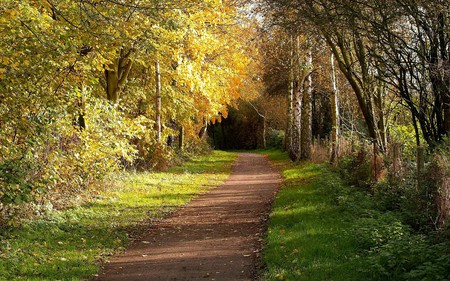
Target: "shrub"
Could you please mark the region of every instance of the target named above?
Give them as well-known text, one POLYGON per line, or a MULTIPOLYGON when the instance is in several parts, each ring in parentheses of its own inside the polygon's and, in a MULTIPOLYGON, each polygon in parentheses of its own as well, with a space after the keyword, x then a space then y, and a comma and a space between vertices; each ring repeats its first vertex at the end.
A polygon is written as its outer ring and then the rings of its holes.
POLYGON ((266 138, 266 144, 268 148, 271 148, 282 149, 285 135, 284 131, 272 129, 270 128, 268 131, 266 138))
POLYGON ((368 190, 370 186, 370 172, 371 174, 370 166, 370 156, 366 149, 363 147, 359 149, 358 154, 351 154, 342 158, 340 161, 340 166, 339 166, 342 176, 346 182, 352 185, 363 188, 368 190))
MULTIPOLYGON (((2 136, 2 150, 5 153, 0 156, 0 224, 17 224, 20 218, 25 218, 42 213, 49 209, 67 207, 80 201, 88 189, 94 187, 99 187, 101 183, 120 168, 121 158, 132 162, 135 157, 136 150, 128 141, 136 126, 133 121, 126 118, 117 107, 91 96, 85 110, 86 127, 80 130, 75 121, 78 116, 77 111, 72 111, 70 106, 61 105, 52 109, 43 109, 32 115, 26 116, 28 124, 27 130, 15 131, 18 136, 14 142, 10 142, 7 134, 2 136)), ((12 122, 6 125, 14 126, 12 122)))
POLYGON ((401 236, 401 239, 392 239, 387 243, 378 247, 373 248, 369 253, 366 267, 362 269, 368 275, 370 280, 427 280, 431 281, 446 280, 450 274, 450 269, 448 266, 450 263, 450 248, 448 243, 442 243, 434 244, 421 235, 408 235, 401 236))

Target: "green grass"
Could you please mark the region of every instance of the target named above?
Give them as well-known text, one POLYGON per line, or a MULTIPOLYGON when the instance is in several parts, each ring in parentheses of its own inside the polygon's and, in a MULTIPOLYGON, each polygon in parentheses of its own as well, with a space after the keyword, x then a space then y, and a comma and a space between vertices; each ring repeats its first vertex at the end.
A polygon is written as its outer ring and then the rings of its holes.
POLYGON ((271 213, 266 246, 264 250, 264 261, 267 267, 262 279, 267 280, 365 280, 355 269, 358 265, 357 258, 360 251, 354 247, 355 241, 353 236, 348 234, 352 227, 353 214, 344 211, 334 202, 335 196, 333 189, 335 185, 340 185, 340 180, 332 173, 328 172, 327 166, 310 163, 292 164, 284 153, 277 151, 267 151, 268 156, 282 172, 284 177, 283 185, 276 198, 271 213))
POLYGON ((434 238, 413 232, 401 219, 402 213, 380 209, 377 201, 367 192, 344 184, 339 175, 326 164, 314 164, 308 162, 293 164, 283 152, 271 150, 265 152, 284 175, 283 185, 276 198, 271 212, 266 245, 264 252, 265 271, 262 276, 262 280, 320 281, 325 280, 374 280, 378 281, 417 280, 449 280, 450 272, 450 242, 443 233, 434 238))
POLYGON ((99 199, 93 200, 79 207, 52 213, 49 217, 25 224, 19 228, 15 228, 0 230, 0 280, 81 280, 93 275, 99 270, 99 262, 116 252, 123 250, 130 241, 130 234, 139 233, 139 229, 145 228, 152 220, 160 218, 190 201, 196 195, 217 186, 227 178, 231 170, 231 165, 238 155, 234 153, 215 151, 212 155, 199 157, 178 167, 173 167, 167 172, 150 172, 125 174, 120 182, 113 187, 107 188, 99 195, 99 199))

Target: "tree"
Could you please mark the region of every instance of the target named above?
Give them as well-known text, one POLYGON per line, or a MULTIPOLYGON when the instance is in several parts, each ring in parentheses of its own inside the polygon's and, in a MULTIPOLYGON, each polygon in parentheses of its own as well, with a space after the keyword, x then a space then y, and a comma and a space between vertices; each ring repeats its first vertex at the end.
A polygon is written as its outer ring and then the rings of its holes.
POLYGON ((339 130, 340 123, 339 112, 339 102, 337 82, 336 80, 335 61, 333 53, 332 52, 330 57, 331 65, 331 79, 332 89, 330 97, 331 111, 332 128, 331 137, 331 154, 330 161, 332 164, 336 164, 338 160, 339 152, 339 139, 340 135, 339 130))
POLYGON ((449 14, 450 4, 446 1, 433 1, 433 3, 425 1, 373 1, 373 5, 367 5, 363 11, 367 12, 359 16, 368 24, 367 36, 371 41, 370 55, 376 59, 376 67, 379 73, 377 78, 393 88, 395 92, 403 101, 412 114, 414 126, 422 131, 422 135, 429 146, 433 147, 442 140, 449 131, 449 98, 450 94, 449 73, 450 69, 449 56, 450 37, 449 32, 449 14), (374 15, 368 18, 364 15, 369 14, 374 15))
POLYGON ((273 10, 278 20, 283 21, 282 25, 293 26, 299 22, 304 23, 319 31, 331 49, 338 63, 339 68, 345 76, 352 88, 356 97, 367 127, 369 136, 377 146, 384 150, 385 144, 377 126, 378 122, 373 109, 374 108, 372 95, 374 87, 375 78, 370 68, 371 61, 367 54, 367 41, 362 35, 360 31, 357 27, 359 23, 357 18, 348 14, 348 7, 350 3, 343 1, 287 1, 281 0, 279 1, 266 1, 266 4, 273 10))
POLYGON ((198 132, 205 122, 226 117, 229 106, 235 104, 244 83, 250 76, 247 66, 250 60, 248 51, 242 51, 248 29, 236 5, 225 1, 197 1, 193 0, 166 2, 148 0, 138 1, 70 1, 58 0, 20 1, 4 0, 0 5, 0 31, 3 36, 0 42, 0 167, 0 205, 22 200, 57 203, 60 197, 70 198, 74 194, 97 183, 125 166, 140 164, 144 167, 153 167, 157 161, 170 161, 173 148, 164 146, 157 152, 157 142, 165 137, 176 135, 180 127, 179 147, 187 150, 199 145, 198 132), (155 89, 160 100, 155 103, 155 89), (157 114, 159 122, 154 121, 157 114))

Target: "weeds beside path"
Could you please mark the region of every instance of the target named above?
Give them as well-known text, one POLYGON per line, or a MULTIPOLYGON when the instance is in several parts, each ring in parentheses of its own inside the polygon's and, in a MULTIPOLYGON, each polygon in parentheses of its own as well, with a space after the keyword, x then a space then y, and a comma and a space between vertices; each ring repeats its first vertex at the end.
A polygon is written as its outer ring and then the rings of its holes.
POLYGON ((215 151, 212 155, 197 158, 179 167, 173 167, 167 172, 151 172, 128 174, 124 175, 123 180, 113 188, 106 188, 97 199, 75 208, 53 212, 46 218, 26 223, 21 228, 0 229, 0 280, 79 280, 93 275, 99 270, 98 262, 106 257, 124 249, 130 242, 130 233, 136 233, 136 229, 145 229, 152 220, 160 218, 190 201, 194 196, 215 187, 227 178, 237 154, 215 151))

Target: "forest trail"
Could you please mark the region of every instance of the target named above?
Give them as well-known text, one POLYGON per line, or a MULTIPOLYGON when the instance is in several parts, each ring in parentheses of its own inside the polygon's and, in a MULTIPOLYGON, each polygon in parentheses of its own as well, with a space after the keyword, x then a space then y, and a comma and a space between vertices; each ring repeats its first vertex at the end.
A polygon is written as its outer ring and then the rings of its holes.
POLYGON ((240 153, 238 159, 233 166, 232 173, 225 183, 217 188, 194 199, 186 206, 148 230, 141 238, 133 243, 125 253, 115 256, 103 268, 94 280, 252 280, 256 277, 260 263, 259 259, 271 203, 281 181, 281 176, 264 156, 251 153, 240 153))

